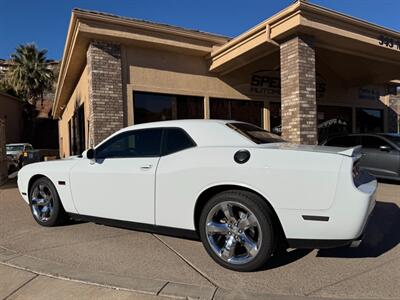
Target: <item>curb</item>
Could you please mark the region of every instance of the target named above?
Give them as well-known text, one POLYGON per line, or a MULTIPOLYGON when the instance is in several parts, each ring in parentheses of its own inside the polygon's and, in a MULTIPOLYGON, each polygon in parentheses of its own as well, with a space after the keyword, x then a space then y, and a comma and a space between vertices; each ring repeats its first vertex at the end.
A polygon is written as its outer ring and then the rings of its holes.
MULTIPOLYGON (((314 297, 285 295, 257 294, 243 290, 228 290, 217 287, 201 286, 172 282, 163 280, 135 277, 127 277, 99 271, 80 270, 66 265, 21 254, 9 249, 0 246, 0 264, 39 275, 64 280, 103 287, 118 290, 136 292, 142 294, 153 295, 167 297, 174 299, 193 299, 216 300, 229 300, 233 299, 248 300, 338 300, 339 298, 314 297)), ((364 300, 362 299, 350 299, 353 300, 364 300)))
POLYGON ((104 272, 94 272, 86 270, 81 270, 65 265, 25 255, 23 255, 0 246, 0 264, 44 276, 60 279, 95 285, 120 290, 131 291, 144 294, 157 295, 175 298, 212 299, 216 291, 216 287, 197 286, 154 279, 126 277, 104 272))

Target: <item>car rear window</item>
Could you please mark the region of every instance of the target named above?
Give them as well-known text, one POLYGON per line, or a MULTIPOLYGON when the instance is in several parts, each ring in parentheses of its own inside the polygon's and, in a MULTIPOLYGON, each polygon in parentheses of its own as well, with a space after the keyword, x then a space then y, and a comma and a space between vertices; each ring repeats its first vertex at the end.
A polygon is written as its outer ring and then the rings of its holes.
POLYGON ((251 124, 245 123, 227 123, 226 125, 240 134, 244 136, 250 140, 258 144, 260 144, 286 142, 286 141, 279 136, 275 134, 269 132, 257 126, 251 124))

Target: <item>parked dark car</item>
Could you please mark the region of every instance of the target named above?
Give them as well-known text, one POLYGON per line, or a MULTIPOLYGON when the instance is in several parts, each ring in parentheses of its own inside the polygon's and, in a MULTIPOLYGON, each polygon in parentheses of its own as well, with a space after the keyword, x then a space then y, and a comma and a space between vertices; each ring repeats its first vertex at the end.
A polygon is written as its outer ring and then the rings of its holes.
POLYGON ((328 138, 322 145, 344 147, 351 147, 361 145, 363 155, 360 162, 360 168, 364 169, 376 177, 384 179, 400 180, 400 134, 395 134, 383 133, 381 134, 353 134, 341 135, 328 138))

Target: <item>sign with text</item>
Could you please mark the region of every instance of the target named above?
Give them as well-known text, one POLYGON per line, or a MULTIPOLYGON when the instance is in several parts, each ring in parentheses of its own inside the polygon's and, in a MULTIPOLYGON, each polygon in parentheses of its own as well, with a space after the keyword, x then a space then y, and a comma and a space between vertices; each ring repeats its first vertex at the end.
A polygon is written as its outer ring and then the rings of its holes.
POLYGON ((393 48, 399 50, 400 50, 400 40, 398 39, 392 38, 384 35, 380 35, 378 38, 378 41, 379 45, 384 46, 389 48, 393 48))
POLYGON ((380 91, 378 87, 372 86, 365 86, 359 88, 359 94, 358 92, 359 99, 372 100, 379 100, 380 95, 380 91))
MULTIPOLYGON (((255 72, 251 75, 250 84, 250 95, 262 95, 272 97, 281 97, 281 89, 280 70, 261 70, 255 72)), ((323 98, 325 94, 326 90, 326 82, 323 77, 317 74, 316 79, 316 98, 323 98)))

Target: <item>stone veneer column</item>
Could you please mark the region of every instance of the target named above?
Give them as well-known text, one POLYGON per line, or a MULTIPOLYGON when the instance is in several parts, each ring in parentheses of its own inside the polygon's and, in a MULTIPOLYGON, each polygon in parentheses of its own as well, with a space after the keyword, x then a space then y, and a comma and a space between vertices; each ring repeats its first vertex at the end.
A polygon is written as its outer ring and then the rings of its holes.
POLYGON ((316 116, 317 112, 316 101, 316 82, 315 59, 315 51, 313 45, 313 37, 304 35, 298 35, 287 40, 280 45, 281 88, 282 120, 282 136, 289 141, 296 143, 307 144, 317 144, 317 123, 316 116))
POLYGON ((7 167, 6 150, 6 140, 5 121, 2 119, 0 119, 0 185, 4 183, 7 179, 8 171, 7 167))
POLYGON ((92 41, 89 46, 87 53, 87 59, 89 78, 89 146, 92 147, 96 145, 111 134, 120 129, 124 126, 124 112, 122 84, 122 76, 121 49, 120 45, 108 42, 100 41, 92 41))

